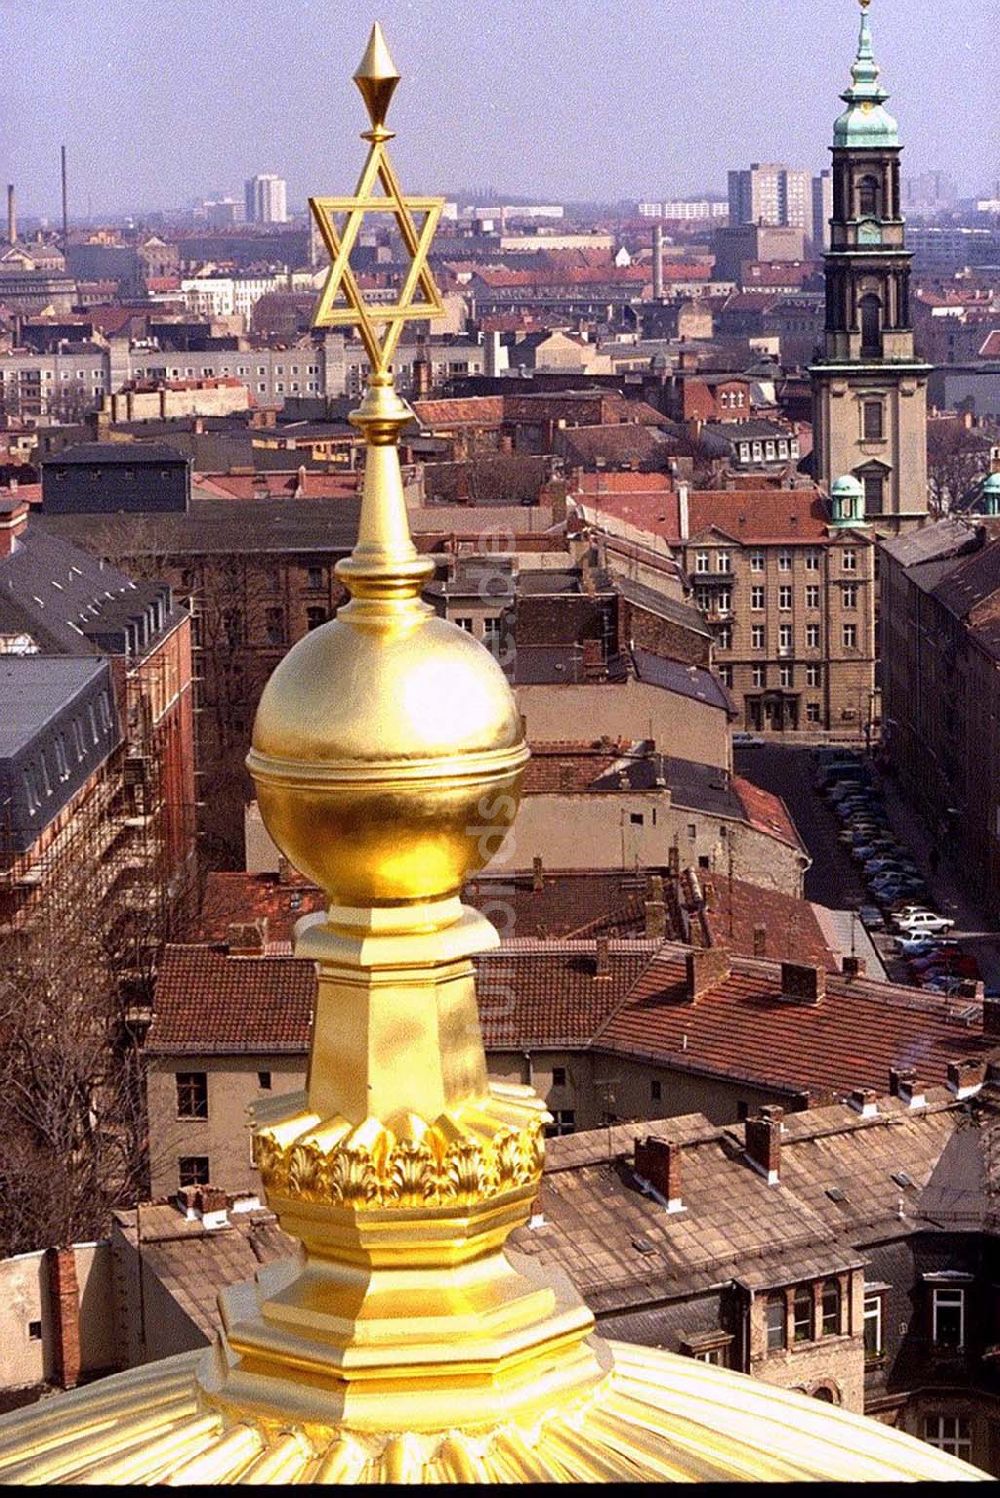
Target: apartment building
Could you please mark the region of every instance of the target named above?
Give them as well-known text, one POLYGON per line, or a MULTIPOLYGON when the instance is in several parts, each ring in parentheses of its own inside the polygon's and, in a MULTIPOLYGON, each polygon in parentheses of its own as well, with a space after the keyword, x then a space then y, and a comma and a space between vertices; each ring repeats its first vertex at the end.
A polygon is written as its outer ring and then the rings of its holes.
POLYGON ((33 951, 39 961, 55 960, 51 981, 59 983, 66 953, 98 943, 132 974, 151 962, 158 942, 173 932, 195 885, 193 706, 189 617, 163 581, 135 582, 80 549, 45 533, 17 500, 5 503, 0 547, 0 939, 21 932, 20 955, 33 951))
MULTIPOLYGON (((361 344, 332 333, 317 341, 308 334, 283 346, 187 351, 168 351, 121 343, 112 360, 112 388, 117 390, 130 381, 233 377, 245 382, 256 405, 283 405, 287 397, 361 397, 368 375, 368 361, 361 344)), ((400 344, 394 363, 397 387, 404 396, 417 392, 421 358, 428 367, 425 373, 433 387, 451 378, 484 373, 484 349, 464 339, 436 342, 400 344)))
POLYGON ((34 420, 50 417, 66 420, 77 419, 87 411, 96 408, 112 386, 108 348, 88 342, 63 343, 51 352, 40 352, 18 349, 0 353, 0 417, 34 420))
POLYGON ((588 501, 587 514, 600 528, 667 546, 691 582, 694 602, 714 632, 714 671, 729 690, 743 730, 870 735, 877 714, 874 687, 875 631, 874 540, 851 496, 827 498, 815 489, 688 490, 681 484, 676 492, 644 505, 640 496, 631 496, 625 505, 613 494, 588 501))
POLYGON ((874 718, 875 596, 873 539, 864 529, 832 527, 825 501, 813 491, 718 493, 703 491, 691 495, 691 533, 681 544, 682 561, 694 587, 694 601, 715 628, 715 667, 742 714, 743 726, 750 731, 820 731, 870 735, 874 718))
POLYGON ((987 909, 1000 916, 1000 635, 1000 547, 996 517, 1000 509, 1000 477, 993 476, 996 508, 991 517, 950 518, 884 543, 880 576, 880 614, 883 709, 887 752, 908 795, 920 806, 942 853, 961 848, 962 875, 987 909))

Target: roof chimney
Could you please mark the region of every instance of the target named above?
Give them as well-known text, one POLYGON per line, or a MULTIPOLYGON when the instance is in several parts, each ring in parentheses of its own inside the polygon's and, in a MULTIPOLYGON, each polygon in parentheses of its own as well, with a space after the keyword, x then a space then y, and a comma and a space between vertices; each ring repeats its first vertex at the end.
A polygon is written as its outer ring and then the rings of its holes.
POLYGON ((865 959, 857 954, 844 954, 842 961, 842 971, 845 978, 849 980, 864 976, 866 969, 865 959))
POLYGON ((227 931, 227 947, 229 956, 256 957, 263 955, 266 943, 266 916, 255 922, 229 924, 227 931))
POLYGON ((26 501, 11 498, 6 500, 0 499, 0 557, 11 555, 19 538, 26 528, 30 507, 26 501))
POLYGON ((690 527, 689 512, 689 486, 685 483, 679 483, 676 488, 678 503, 679 531, 681 540, 688 540, 690 527))
POLYGON ((664 294, 663 271, 663 233, 662 224, 656 223, 653 229, 653 264, 652 268, 653 282, 653 297, 656 302, 662 302, 664 294))
POLYGON ((728 977, 730 972, 730 963, 729 954, 722 948, 708 948, 689 951, 686 956, 685 996, 689 1002, 695 1002, 706 993, 716 987, 728 977))
POLYGON ((863 1118, 874 1117, 878 1116, 877 1095, 873 1089, 855 1089, 850 1094, 847 1100, 848 1106, 863 1118))
POLYGON ((541 855, 535 855, 533 859, 532 882, 532 888, 533 892, 538 893, 542 892, 544 888, 543 861, 541 855))
POLYGON ((225 1226, 228 1222, 228 1198, 226 1192, 220 1188, 209 1185, 199 1187, 195 1200, 195 1210, 205 1228, 210 1230, 225 1226))
POLYGON ((915 1108, 926 1104, 921 1084, 917 1083, 916 1072, 911 1068, 889 1068, 889 1095, 897 1098, 909 1108, 915 1108))
POLYGON ((72 1246, 50 1247, 47 1252, 48 1285, 50 1305, 50 1317, 54 1343, 54 1380, 64 1389, 74 1388, 79 1382, 81 1371, 80 1306, 75 1254, 72 1246))
POLYGON ((594 977, 602 979, 610 977, 611 973, 609 938, 605 936, 598 936, 595 943, 595 962, 594 977))
POLYGON ((603 675, 605 665, 602 644, 600 640, 592 639, 584 639, 582 643, 582 664, 584 677, 588 679, 603 675))
POLYGON ((683 1210, 681 1191, 681 1148, 676 1142, 649 1136, 643 1141, 637 1139, 635 1143, 634 1168, 636 1175, 646 1182, 665 1204, 668 1212, 673 1213, 683 1210))
POLYGON ((782 962, 781 967, 781 990, 783 998, 810 1005, 818 1005, 825 996, 826 980, 825 969, 810 965, 782 962))
POLYGON ((761 1108, 757 1116, 746 1120, 745 1127, 745 1150, 748 1161, 770 1184, 778 1184, 780 1177, 780 1159, 782 1120, 784 1115, 783 1108, 775 1105, 768 1105, 761 1108))
POLYGON ((986 1077, 986 1061, 967 1059, 947 1064, 947 1085, 958 1100, 974 1095, 980 1090, 986 1077))
POLYGON ((667 923, 662 876, 654 875, 650 878, 644 905, 645 935, 647 939, 664 940, 667 934, 667 923))

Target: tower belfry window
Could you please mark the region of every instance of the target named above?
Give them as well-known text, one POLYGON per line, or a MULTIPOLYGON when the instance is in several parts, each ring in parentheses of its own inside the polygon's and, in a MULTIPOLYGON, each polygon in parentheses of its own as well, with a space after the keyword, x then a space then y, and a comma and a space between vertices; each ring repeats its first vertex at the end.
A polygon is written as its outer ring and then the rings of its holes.
POLYGON ((860 180, 858 193, 859 215, 863 217, 879 217, 881 196, 879 180, 876 176, 868 174, 860 180))
POLYGON ((868 293, 862 297, 860 302, 862 355, 879 355, 881 351, 881 306, 878 296, 873 293, 868 293))

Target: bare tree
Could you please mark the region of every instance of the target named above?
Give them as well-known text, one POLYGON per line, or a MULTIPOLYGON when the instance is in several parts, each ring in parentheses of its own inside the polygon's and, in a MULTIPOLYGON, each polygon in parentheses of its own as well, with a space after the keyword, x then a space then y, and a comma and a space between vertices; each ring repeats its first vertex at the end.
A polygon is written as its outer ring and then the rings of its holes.
POLYGON ((973 496, 977 482, 989 472, 989 439, 980 432, 969 429, 959 422, 950 421, 931 421, 928 425, 927 451, 928 463, 928 484, 932 507, 939 515, 964 508, 973 496))
POLYGON ((106 1231, 111 1208, 134 1201, 148 1186, 148 1149, 133 993, 123 984, 102 938, 102 912, 94 899, 92 932, 68 953, 50 923, 5 942, 0 957, 0 1141, 0 1255, 99 1236, 106 1231))

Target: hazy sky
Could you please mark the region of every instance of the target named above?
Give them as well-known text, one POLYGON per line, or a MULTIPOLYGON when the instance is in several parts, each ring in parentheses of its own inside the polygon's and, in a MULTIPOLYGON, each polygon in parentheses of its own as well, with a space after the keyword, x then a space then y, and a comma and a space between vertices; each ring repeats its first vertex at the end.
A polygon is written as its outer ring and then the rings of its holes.
MULTIPOLYGON (((0 99, 0 182, 16 181, 22 213, 58 213, 60 142, 70 149, 70 214, 179 204, 218 192, 241 194, 244 177, 269 170, 287 178, 292 206, 311 193, 349 190, 361 158, 362 103, 349 79, 362 53, 371 19, 379 18, 403 78, 390 118, 400 136, 393 155, 409 190, 448 192, 483 184, 545 198, 661 197, 724 188, 726 168, 774 158, 817 170, 829 160, 826 150, 855 47, 858 11, 854 0, 380 0, 290 0, 262 5, 259 0, 0 0, 5 72, 0 99)), ((963 192, 986 189, 1000 173, 995 76, 998 0, 874 0, 875 49, 906 146, 904 172, 938 168, 954 173, 963 192)))

